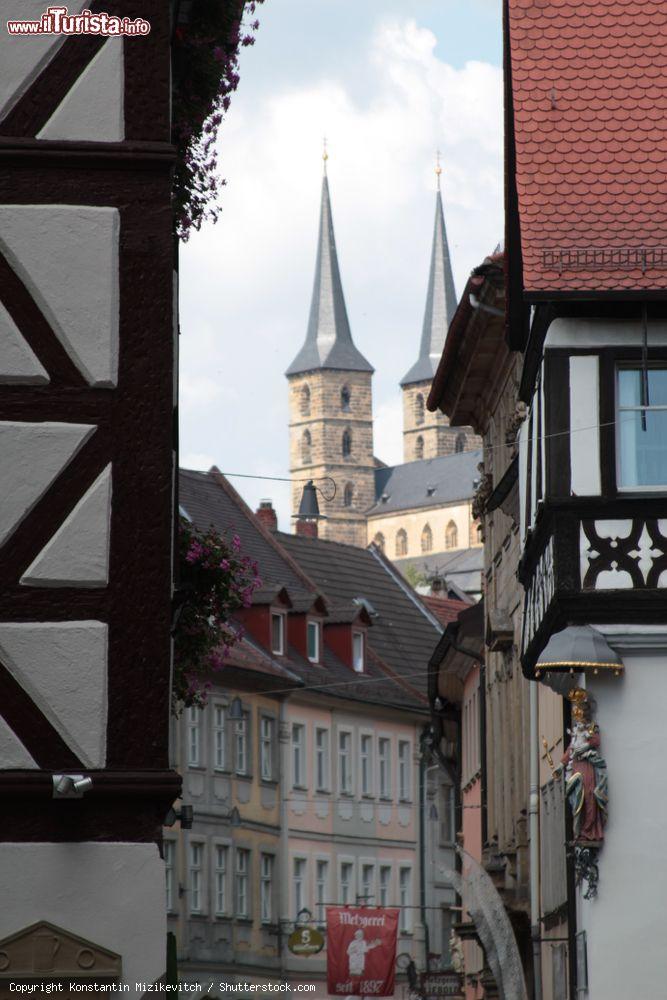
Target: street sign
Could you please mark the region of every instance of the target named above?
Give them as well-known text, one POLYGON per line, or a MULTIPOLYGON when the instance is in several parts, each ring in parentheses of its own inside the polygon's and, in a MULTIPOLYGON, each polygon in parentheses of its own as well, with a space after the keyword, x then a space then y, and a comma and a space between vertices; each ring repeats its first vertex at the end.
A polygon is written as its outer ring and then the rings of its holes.
POLYGON ((421 978, 422 986, 422 995, 433 1000, 439 1000, 439 998, 455 998, 463 996, 464 992, 463 978, 461 974, 453 972, 428 973, 424 973, 421 978))
POLYGON ((298 956, 307 956, 319 953, 324 948, 324 937, 321 932, 314 928, 304 927, 299 927, 288 937, 288 947, 291 952, 298 956))

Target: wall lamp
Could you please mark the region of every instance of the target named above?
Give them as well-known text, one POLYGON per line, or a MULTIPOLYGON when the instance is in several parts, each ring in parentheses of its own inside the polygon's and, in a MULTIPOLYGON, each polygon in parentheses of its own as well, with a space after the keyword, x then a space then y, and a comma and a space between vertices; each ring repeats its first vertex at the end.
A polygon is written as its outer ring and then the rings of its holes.
POLYGON ((54 799, 79 799, 94 786, 91 778, 80 774, 53 774, 52 779, 54 799))
POLYGON ((172 827, 178 819, 182 829, 191 829, 193 825, 194 814, 193 805, 183 804, 180 810, 176 811, 173 807, 169 809, 164 820, 163 826, 172 827))

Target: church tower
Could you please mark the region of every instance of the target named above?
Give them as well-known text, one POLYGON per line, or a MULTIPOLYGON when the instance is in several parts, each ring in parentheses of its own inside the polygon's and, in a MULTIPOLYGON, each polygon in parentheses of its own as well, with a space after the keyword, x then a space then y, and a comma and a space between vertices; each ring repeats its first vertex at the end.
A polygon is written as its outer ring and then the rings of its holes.
POLYGON ((354 345, 347 314, 337 257, 326 168, 327 155, 325 151, 318 244, 313 293, 305 342, 286 373, 289 386, 290 473, 292 480, 292 513, 297 514, 305 480, 313 479, 322 492, 318 496, 320 511, 326 519, 319 523, 319 537, 362 546, 366 545, 366 512, 375 501, 371 383, 373 368, 354 345), (327 476, 335 483, 335 496, 327 499, 333 492, 332 483, 324 481, 327 476))
POLYGON ((404 463, 481 448, 481 439, 468 427, 451 428, 447 417, 439 411, 432 413, 425 408, 432 381, 441 357, 449 326, 457 306, 457 302, 447 237, 440 186, 441 168, 438 161, 436 172, 438 180, 435 220, 428 287, 419 356, 400 383, 403 393, 403 423, 404 463))

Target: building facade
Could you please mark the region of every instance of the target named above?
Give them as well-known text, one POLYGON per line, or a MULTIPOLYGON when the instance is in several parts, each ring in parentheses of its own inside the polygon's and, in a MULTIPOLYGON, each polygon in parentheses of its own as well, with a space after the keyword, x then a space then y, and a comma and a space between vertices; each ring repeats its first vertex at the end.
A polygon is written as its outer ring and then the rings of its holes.
MULTIPOLYGON (((7 818, 0 840, 0 883, 6 904, 0 914, 0 996, 10 996, 17 983, 32 982, 32 990, 70 990, 73 981, 90 990, 100 981, 134 991, 136 982, 151 985, 165 975, 167 942, 160 826, 181 784, 168 762, 174 451, 174 264, 171 210, 170 37, 169 5, 153 5, 150 33, 128 37, 35 35, 20 39, 0 30, 0 141, 3 163, 0 179, 0 452, 4 471, 0 513, 3 583, 0 604, 0 785, 7 818)), ((41 18, 43 6, 10 0, 3 5, 3 19, 41 18)), ((138 5, 120 0, 113 12, 133 25, 138 5)))
POLYGON ((247 553, 258 561, 263 582, 250 607, 238 613, 246 638, 234 649, 222 675, 213 674, 208 707, 187 709, 172 728, 172 759, 184 777, 184 800, 195 809, 192 830, 181 830, 178 824, 165 829, 169 922, 176 935, 180 977, 192 982, 316 983, 316 996, 326 996, 326 953, 305 957, 290 953, 287 942, 296 926, 324 927, 326 905, 352 904, 401 907, 399 950, 410 954, 419 970, 428 962, 447 965, 454 893, 442 875, 453 863, 452 783, 428 760, 423 737, 429 722, 423 677, 418 666, 441 631, 441 623, 378 551, 277 532, 274 511, 266 502, 256 518, 219 472, 204 474, 181 471, 179 497, 183 512, 200 528, 234 529, 247 553))

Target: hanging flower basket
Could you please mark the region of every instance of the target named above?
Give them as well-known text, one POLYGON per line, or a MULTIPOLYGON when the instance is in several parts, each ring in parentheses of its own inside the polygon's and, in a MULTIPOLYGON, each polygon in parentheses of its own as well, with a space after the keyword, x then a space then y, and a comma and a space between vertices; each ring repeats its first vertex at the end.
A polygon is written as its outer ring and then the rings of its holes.
POLYGON ((172 702, 174 714, 178 715, 184 707, 205 705, 211 684, 210 677, 212 672, 223 668, 232 648, 242 637, 242 629, 233 622, 234 611, 251 605, 253 592, 261 585, 256 563, 241 552, 240 539, 234 534, 231 539, 211 528, 206 532, 200 532, 186 518, 179 518, 179 567, 178 612, 173 631, 174 645, 174 660, 172 702))

